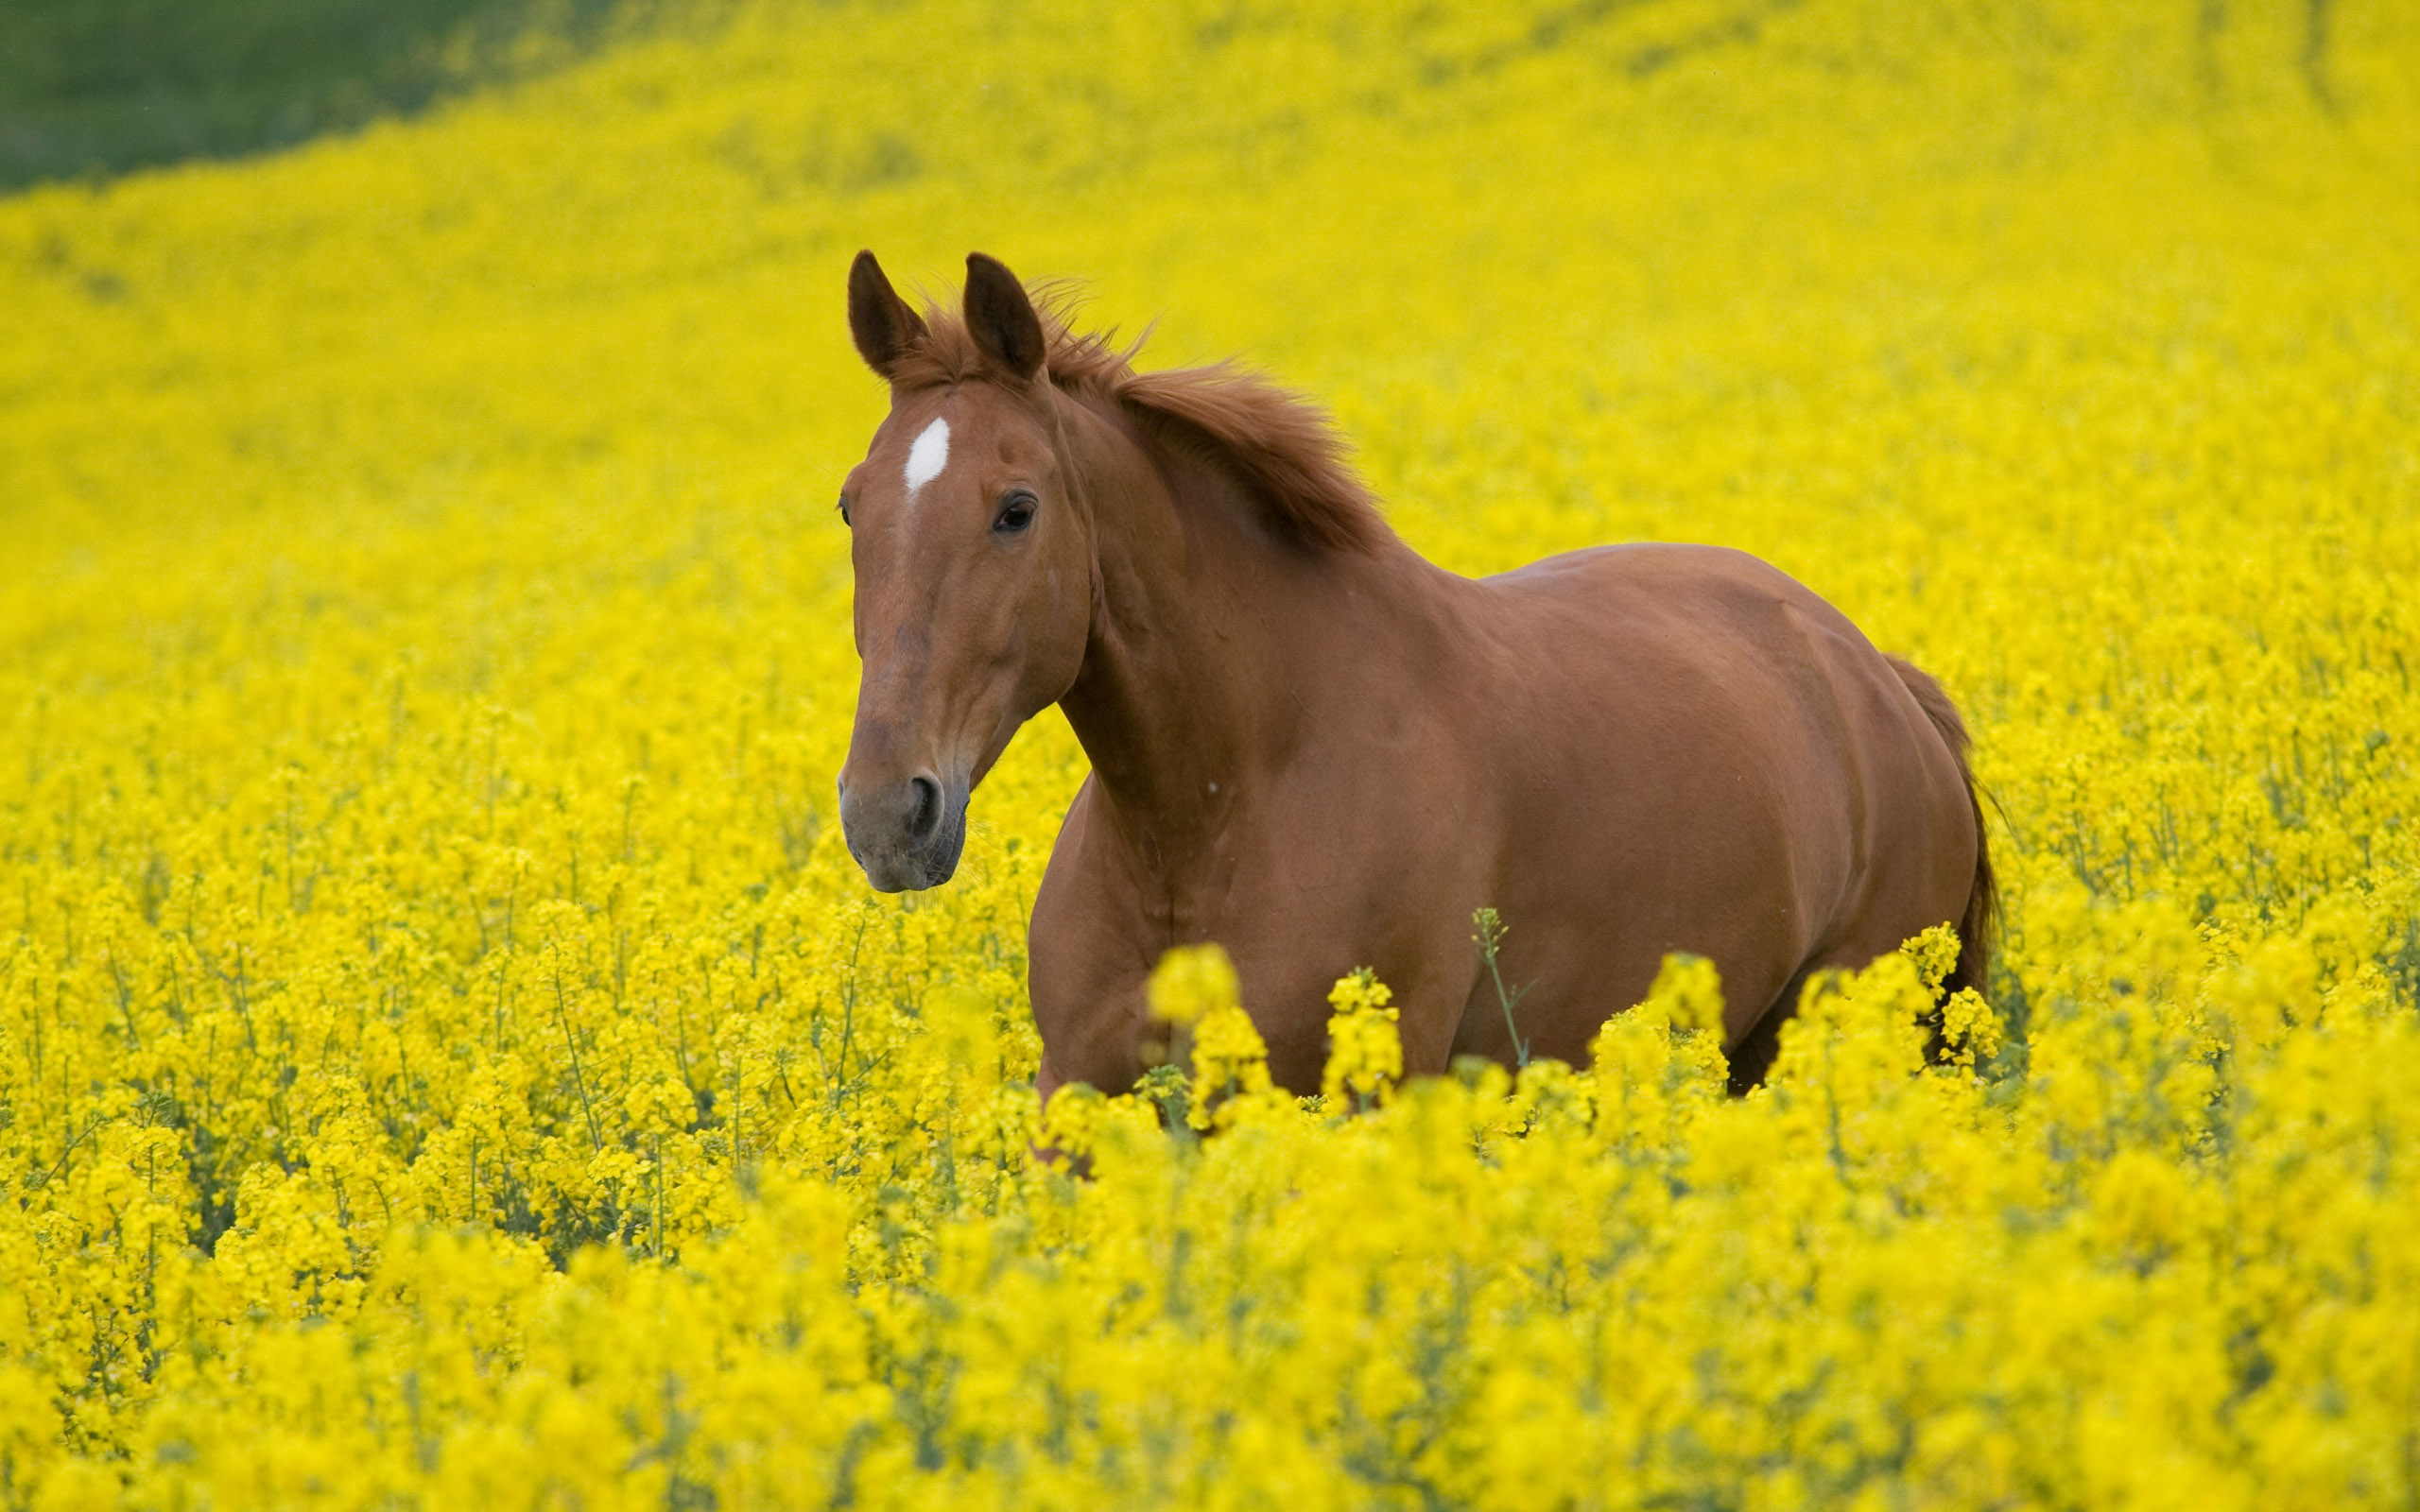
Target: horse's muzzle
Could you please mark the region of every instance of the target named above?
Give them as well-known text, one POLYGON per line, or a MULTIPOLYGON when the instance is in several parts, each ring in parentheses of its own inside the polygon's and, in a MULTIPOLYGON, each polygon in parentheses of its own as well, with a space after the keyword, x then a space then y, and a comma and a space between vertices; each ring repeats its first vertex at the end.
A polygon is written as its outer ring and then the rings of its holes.
POLYGON ((968 795, 965 784, 923 772, 905 781, 851 786, 844 778, 840 783, 839 813, 848 849, 876 890, 888 893, 932 887, 951 879, 962 852, 968 795))

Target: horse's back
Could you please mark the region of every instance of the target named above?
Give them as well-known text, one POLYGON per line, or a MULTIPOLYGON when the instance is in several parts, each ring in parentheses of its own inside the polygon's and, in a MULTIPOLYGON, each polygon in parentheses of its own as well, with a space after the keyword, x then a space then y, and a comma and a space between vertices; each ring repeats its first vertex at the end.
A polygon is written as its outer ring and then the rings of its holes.
POLYGON ((1734 990, 1729 1018, 1737 1039, 1806 964, 1874 954, 1929 924, 1959 918, 1974 864, 1960 765, 1895 670, 1841 612, 1769 563, 1726 547, 1648 544, 1595 548, 1546 559, 1476 585, 1487 605, 1478 683, 1491 687, 1508 728, 1498 761, 1519 792, 1501 887, 1531 912, 1569 918, 1563 956, 1541 967, 1605 971, 1616 995, 1639 992, 1667 950, 1711 955, 1734 990))

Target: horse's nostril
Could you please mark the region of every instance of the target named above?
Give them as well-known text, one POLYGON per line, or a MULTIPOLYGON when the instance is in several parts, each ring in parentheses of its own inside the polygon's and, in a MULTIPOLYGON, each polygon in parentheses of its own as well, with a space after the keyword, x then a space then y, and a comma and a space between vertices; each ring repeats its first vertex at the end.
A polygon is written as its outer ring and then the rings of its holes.
POLYGON ((921 842, 928 838, 936 830, 941 818, 941 791, 939 783, 929 777, 919 776, 910 782, 915 795, 915 804, 909 819, 908 832, 914 841, 921 842))

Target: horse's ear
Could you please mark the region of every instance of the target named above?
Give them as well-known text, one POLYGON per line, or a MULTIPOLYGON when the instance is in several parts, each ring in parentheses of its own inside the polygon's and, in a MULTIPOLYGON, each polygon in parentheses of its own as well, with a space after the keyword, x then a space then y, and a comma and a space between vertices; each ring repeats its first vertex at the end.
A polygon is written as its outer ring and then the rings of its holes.
POLYGON ((1020 379, 1030 379, 1040 371, 1047 351, 1042 321, 1022 284, 1003 264, 980 252, 970 252, 964 295, 964 318, 969 331, 985 358, 1020 379))
POLYGON ((928 335, 924 321, 899 297, 870 250, 861 250, 852 264, 849 280, 849 315, 852 335, 858 352, 874 372, 887 379, 892 377, 897 362, 910 345, 928 335))

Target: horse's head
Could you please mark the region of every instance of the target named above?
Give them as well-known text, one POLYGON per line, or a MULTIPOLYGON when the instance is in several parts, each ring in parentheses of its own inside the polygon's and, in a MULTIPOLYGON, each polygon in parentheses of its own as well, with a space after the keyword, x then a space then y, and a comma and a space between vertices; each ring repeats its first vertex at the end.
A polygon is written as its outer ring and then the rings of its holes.
POLYGON ((863 667, 852 745, 840 779, 840 816, 849 849, 879 891, 931 887, 952 877, 962 849, 969 795, 1024 721, 1060 698, 1078 676, 1090 623, 1093 573, 1089 526, 1064 487, 1045 326, 1023 286, 999 262, 971 254, 962 312, 969 351, 938 353, 929 328, 898 296, 870 252, 860 252, 850 273, 849 312, 855 344, 871 368, 891 384, 891 409, 844 486, 840 509, 852 532, 855 638, 863 667))

